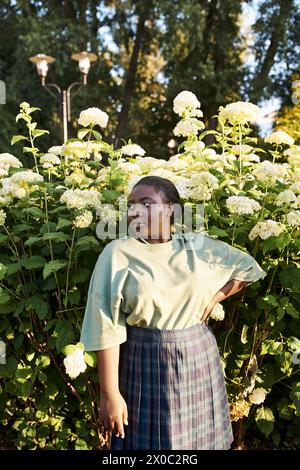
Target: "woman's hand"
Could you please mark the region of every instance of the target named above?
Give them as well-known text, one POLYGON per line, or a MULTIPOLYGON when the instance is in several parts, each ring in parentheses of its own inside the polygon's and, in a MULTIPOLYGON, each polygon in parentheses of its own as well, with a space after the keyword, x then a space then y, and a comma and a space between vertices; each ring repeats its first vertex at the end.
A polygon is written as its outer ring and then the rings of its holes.
POLYGON ((200 324, 205 323, 207 323, 209 316, 211 312, 215 306, 217 302, 216 302, 213 300, 209 302, 209 303, 206 307, 201 317, 199 322, 200 324))
POLYGON ((123 438, 125 437, 124 428, 124 424, 128 426, 128 416, 127 405, 125 401, 120 392, 114 392, 107 395, 102 395, 100 400, 99 413, 99 417, 100 425, 103 425, 105 429, 111 430, 113 431, 116 427, 116 437, 120 436, 123 438))

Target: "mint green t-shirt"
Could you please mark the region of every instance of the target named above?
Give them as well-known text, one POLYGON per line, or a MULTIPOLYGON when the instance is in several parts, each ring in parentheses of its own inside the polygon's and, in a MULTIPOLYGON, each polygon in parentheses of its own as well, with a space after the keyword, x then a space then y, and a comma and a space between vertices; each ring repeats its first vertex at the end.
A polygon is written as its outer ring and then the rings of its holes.
POLYGON ((266 275, 252 256, 226 243, 203 234, 185 234, 173 235, 171 240, 165 243, 145 244, 132 237, 119 238, 108 243, 99 256, 91 276, 80 340, 88 351, 96 351, 112 347, 125 342, 127 338, 126 323, 133 326, 164 329, 180 329, 189 327, 199 323, 200 316, 215 294, 230 280, 234 279, 250 282, 254 282, 266 275))

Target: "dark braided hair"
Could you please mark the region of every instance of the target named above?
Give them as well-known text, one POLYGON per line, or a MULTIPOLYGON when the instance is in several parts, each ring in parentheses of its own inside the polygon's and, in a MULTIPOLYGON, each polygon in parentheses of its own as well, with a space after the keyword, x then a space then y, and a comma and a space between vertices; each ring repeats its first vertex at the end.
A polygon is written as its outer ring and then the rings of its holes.
POLYGON ((183 205, 181 201, 180 196, 176 187, 173 182, 167 179, 158 176, 150 175, 151 176, 146 176, 142 178, 133 186, 132 190, 140 185, 147 185, 152 186, 158 191, 163 192, 163 199, 165 203, 174 203, 174 211, 170 219, 171 224, 175 223, 174 222, 174 218, 179 214, 179 215, 183 214, 183 205))

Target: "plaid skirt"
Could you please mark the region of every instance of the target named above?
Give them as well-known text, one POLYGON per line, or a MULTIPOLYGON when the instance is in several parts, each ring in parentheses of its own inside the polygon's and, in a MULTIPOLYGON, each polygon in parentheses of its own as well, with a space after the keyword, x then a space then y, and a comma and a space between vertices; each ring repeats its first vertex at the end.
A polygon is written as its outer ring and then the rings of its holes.
POLYGON ((127 325, 127 341, 120 345, 119 376, 119 389, 127 404, 128 414, 128 426, 124 425, 125 438, 117 437, 113 431, 110 446, 110 450, 136 450, 140 449, 171 450, 224 450, 229 449, 233 439, 224 375, 215 336, 210 328, 205 324, 198 324, 189 328, 164 330, 138 327, 127 325))

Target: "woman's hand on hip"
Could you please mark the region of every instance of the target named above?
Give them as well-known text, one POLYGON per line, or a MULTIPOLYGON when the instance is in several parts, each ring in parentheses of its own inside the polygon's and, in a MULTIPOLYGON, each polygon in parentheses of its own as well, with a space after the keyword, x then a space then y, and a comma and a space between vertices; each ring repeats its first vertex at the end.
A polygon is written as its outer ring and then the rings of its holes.
POLYGON ((207 323, 209 316, 214 307, 215 307, 216 303, 215 301, 211 301, 206 307, 201 317, 199 322, 200 324, 205 323, 207 323))
POLYGON ((102 395, 100 399, 99 413, 99 417, 100 425, 103 425, 105 429, 113 430, 116 429, 116 437, 120 436, 123 438, 125 437, 124 426, 128 424, 128 416, 127 405, 124 399, 119 391, 110 393, 109 395, 102 395))

